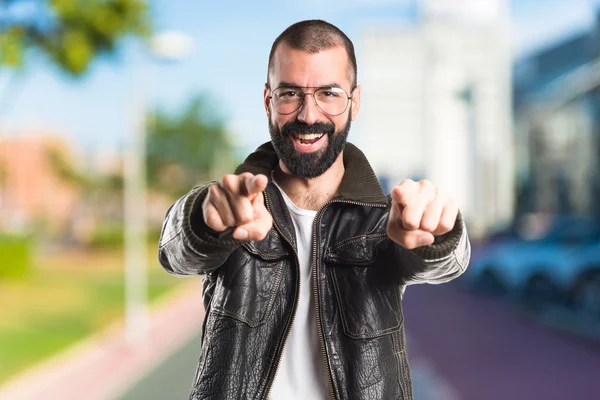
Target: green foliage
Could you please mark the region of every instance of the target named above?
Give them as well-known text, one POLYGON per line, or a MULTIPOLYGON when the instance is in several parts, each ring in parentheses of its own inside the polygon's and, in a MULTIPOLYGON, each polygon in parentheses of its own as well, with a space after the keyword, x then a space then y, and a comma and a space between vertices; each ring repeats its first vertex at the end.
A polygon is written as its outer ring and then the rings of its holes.
POLYGON ((5 278, 23 278, 27 276, 30 271, 31 257, 31 246, 29 238, 12 236, 0 236, 0 279, 5 278))
POLYGON ((0 63, 13 67, 16 67, 21 65, 23 61, 23 47, 22 45, 24 41, 25 31, 20 27, 14 27, 0 34, 0 63))
POLYGON ((94 230, 92 236, 88 245, 90 248, 97 249, 118 248, 123 246, 124 240, 124 228, 122 224, 111 224, 107 223, 99 226, 94 230))
POLYGON ((0 63, 10 67, 20 67, 26 63, 27 50, 34 49, 46 54, 62 70, 74 76, 80 76, 86 72, 94 58, 101 54, 113 53, 120 38, 130 35, 145 36, 150 32, 149 11, 145 0, 47 0, 43 1, 21 0, 0 1, 0 12, 6 16, 0 28, 0 63), (10 18, 11 13, 20 5, 24 8, 23 4, 29 4, 31 11, 26 18, 10 18))
POLYGON ((170 195, 179 196, 183 194, 199 183, 208 180, 216 165, 222 163, 222 159, 231 153, 231 144, 229 143, 224 121, 218 117, 210 102, 206 97, 198 96, 191 101, 190 105, 179 114, 175 115, 169 115, 162 111, 158 111, 150 120, 148 130, 147 149, 148 182, 150 187, 156 191, 170 195))
MULTIPOLYGON (((109 222, 101 224, 95 228, 87 245, 88 248, 97 250, 118 249, 123 247, 125 238, 124 235, 124 225, 118 222, 108 223, 109 222)), ((147 233, 147 245, 154 246, 158 242, 161 231, 160 227, 150 226, 149 225, 147 233)))
MULTIPOLYGON (((34 268, 27 279, 2 282, 0 294, 0 342, 0 386, 16 374, 73 345, 122 318, 124 303, 123 253, 119 252, 87 252, 81 257, 74 257, 63 254, 45 256, 33 261, 34 268)), ((154 252, 148 255, 150 262, 148 270, 148 299, 151 305, 168 292, 180 287, 182 280, 168 274, 158 265, 154 252)))
POLYGON ((91 183, 89 182, 90 178, 78 172, 66 158, 64 154, 54 148, 49 148, 46 153, 47 159, 51 167, 64 182, 84 188, 88 187, 91 183))

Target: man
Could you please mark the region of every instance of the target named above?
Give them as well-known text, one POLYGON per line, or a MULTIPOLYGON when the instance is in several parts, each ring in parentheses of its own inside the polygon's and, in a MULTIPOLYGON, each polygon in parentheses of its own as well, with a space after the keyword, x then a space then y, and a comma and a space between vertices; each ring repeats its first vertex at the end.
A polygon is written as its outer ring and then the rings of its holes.
POLYGON ((407 358, 401 299, 407 285, 417 283, 443 283, 463 273, 470 258, 470 245, 460 212, 448 193, 426 180, 415 182, 406 179, 386 197, 365 157, 356 147, 346 141, 352 120, 357 117, 360 105, 360 87, 356 83, 356 61, 352 42, 336 27, 319 19, 293 24, 274 41, 270 54, 264 100, 271 141, 261 146, 233 174, 195 188, 169 208, 159 245, 159 259, 166 270, 177 275, 204 275, 204 304, 206 312, 200 358, 190 399, 412 399, 411 377, 407 358))

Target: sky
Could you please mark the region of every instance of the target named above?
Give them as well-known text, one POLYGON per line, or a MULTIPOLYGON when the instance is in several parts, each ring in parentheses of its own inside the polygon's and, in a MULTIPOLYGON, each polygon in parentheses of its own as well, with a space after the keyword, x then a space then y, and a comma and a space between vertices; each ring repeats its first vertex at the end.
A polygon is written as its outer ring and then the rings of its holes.
MULTIPOLYGON (((269 138, 262 100, 268 55, 272 42, 286 27, 299 20, 317 18, 324 19, 338 26, 354 41, 357 52, 360 84, 361 36, 367 26, 414 25, 418 15, 417 0, 347 0, 261 1, 152 0, 152 7, 157 31, 176 30, 188 34, 193 41, 192 51, 185 60, 170 62, 156 60, 129 41, 121 47, 117 55, 97 60, 85 78, 76 80, 65 76, 41 59, 31 63, 23 77, 9 87, 11 72, 0 68, 0 96, 10 95, 6 98, 0 97, 0 134, 24 135, 30 132, 44 132, 60 135, 85 152, 112 153, 122 149, 136 112, 142 106, 149 110, 158 107, 177 112, 193 96, 201 94, 208 96, 216 112, 227 120, 236 145, 241 149, 250 150, 269 138), (144 99, 141 104, 133 99, 144 99)), ((600 8, 600 0, 509 0, 514 55, 523 55, 593 26, 596 8, 600 8)), ((493 0, 434 0, 441 1, 484 2, 493 0)))

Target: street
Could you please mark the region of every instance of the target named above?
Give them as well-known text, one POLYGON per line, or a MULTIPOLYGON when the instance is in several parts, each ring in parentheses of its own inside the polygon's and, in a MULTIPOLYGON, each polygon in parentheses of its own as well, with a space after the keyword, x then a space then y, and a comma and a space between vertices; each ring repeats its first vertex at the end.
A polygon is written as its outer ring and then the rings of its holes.
MULTIPOLYGON (((600 398, 600 348, 560 333, 532 320, 514 305, 495 299, 478 296, 465 292, 457 282, 437 286, 431 285, 410 286, 405 293, 405 318, 413 379, 415 400, 538 400, 591 400, 600 398)), ((195 336, 123 395, 119 400, 158 399, 187 399, 191 385, 199 351, 199 334, 195 336)))
POLYGON ((409 347, 412 356, 429 359, 462 400, 548 399, 591 400, 600 398, 600 347, 561 333, 533 320, 515 305, 495 299, 477 296, 466 292, 459 286, 459 281, 439 286, 425 285, 407 288, 405 299, 405 316, 407 329, 417 343, 417 349, 409 347))

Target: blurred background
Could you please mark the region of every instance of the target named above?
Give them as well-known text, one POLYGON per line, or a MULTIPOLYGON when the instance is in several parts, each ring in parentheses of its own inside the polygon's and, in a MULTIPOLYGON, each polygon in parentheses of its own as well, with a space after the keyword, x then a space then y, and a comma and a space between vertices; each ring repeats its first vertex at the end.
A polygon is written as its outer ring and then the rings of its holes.
POLYGON ((355 42, 363 106, 349 138, 367 154, 386 192, 403 179, 429 179, 453 192, 465 217, 474 249, 470 267, 462 277, 448 285, 411 287, 404 299, 415 399, 598 399, 600 391, 600 20, 600 0, 368 0, 280 2, 201 2, 181 0, 0 0, 0 399, 187 399, 198 357, 202 315, 200 278, 179 279, 166 274, 156 262, 157 242, 163 216, 171 203, 199 182, 220 178, 269 137, 262 100, 269 50, 274 39, 289 25, 303 19, 322 18, 340 27, 355 42))

